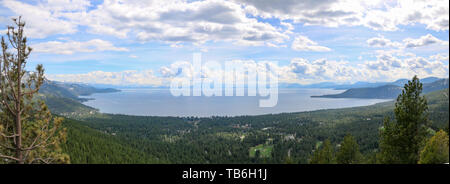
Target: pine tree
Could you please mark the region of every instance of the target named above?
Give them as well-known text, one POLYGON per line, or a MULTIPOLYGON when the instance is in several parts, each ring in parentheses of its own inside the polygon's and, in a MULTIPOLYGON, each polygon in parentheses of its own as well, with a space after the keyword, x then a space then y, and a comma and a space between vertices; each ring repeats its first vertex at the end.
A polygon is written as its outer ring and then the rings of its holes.
POLYGON ((380 154, 379 159, 381 163, 413 164, 419 163, 419 153, 427 132, 426 131, 429 120, 428 119, 428 109, 427 102, 424 96, 421 96, 422 89, 422 85, 416 75, 412 80, 405 84, 404 88, 396 100, 394 113, 395 117, 395 120, 390 120, 389 118, 385 118, 384 123, 384 127, 380 133, 381 137, 380 144, 380 154))
POLYGON ((334 160, 334 150, 331 144, 330 140, 326 139, 328 140, 325 140, 321 148, 315 151, 309 163, 312 164, 331 164, 335 163, 334 160))
POLYGON ((449 139, 448 135, 445 131, 441 130, 429 140, 422 151, 421 152, 419 163, 422 164, 439 164, 448 163, 449 161, 449 139))
POLYGON ((61 128, 62 118, 52 116, 44 102, 34 97, 38 92, 44 80, 44 70, 42 65, 38 65, 35 72, 27 72, 25 69, 28 57, 32 49, 27 46, 27 39, 24 35, 24 28, 25 24, 20 17, 13 19, 15 26, 8 26, 7 34, 8 44, 3 36, 1 41, 2 51, 0 66, 0 156, 0 162, 21 164, 26 163, 69 163, 68 155, 61 153, 60 143, 65 141, 65 130, 61 128))
POLYGON ((347 134, 344 138, 343 142, 342 142, 338 152, 337 152, 336 156, 336 160, 338 164, 357 164, 361 161, 362 157, 362 156, 359 150, 359 146, 353 136, 349 134, 347 134))

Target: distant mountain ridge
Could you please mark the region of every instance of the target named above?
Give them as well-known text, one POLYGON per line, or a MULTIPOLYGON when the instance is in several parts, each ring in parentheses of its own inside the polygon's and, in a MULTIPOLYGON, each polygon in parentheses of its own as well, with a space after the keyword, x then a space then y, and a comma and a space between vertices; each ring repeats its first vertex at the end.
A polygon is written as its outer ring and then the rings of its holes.
POLYGON ((79 101, 83 101, 87 100, 83 98, 79 98, 79 96, 88 96, 94 93, 102 93, 119 92, 120 90, 112 88, 96 88, 86 84, 68 83, 55 81, 45 80, 39 91, 40 93, 53 95, 59 97, 63 97, 79 101))
MULTIPOLYGON (((402 79, 389 84, 376 87, 357 88, 353 88, 349 89, 342 93, 338 94, 334 94, 318 96, 313 96, 311 97, 332 98, 359 98, 382 99, 394 99, 402 92, 403 85, 408 82, 402 79)), ((437 79, 439 80, 432 79, 428 79, 423 81, 434 81, 430 83, 423 82, 423 93, 427 93, 448 88, 449 88, 449 78, 445 79, 437 79)))
MULTIPOLYGON (((408 82, 408 79, 399 79, 393 82, 367 82, 359 81, 352 84, 340 84, 331 82, 327 82, 317 83, 307 85, 303 85, 295 83, 281 83, 279 84, 279 88, 332 88, 338 90, 345 90, 353 88, 371 88, 378 87, 386 85, 390 85, 401 86, 401 87, 408 82)), ((423 83, 431 83, 442 79, 443 78, 432 77, 428 77, 420 80, 423 83)))
MULTIPOLYGON (((279 83, 278 86, 280 88, 324 88, 340 90, 345 90, 353 88, 373 87, 377 87, 390 84, 394 85, 403 86, 409 79, 400 79, 393 82, 370 82, 360 81, 353 83, 342 84, 333 82, 323 82, 304 85, 296 83, 279 83)), ((106 89, 131 89, 142 88, 147 89, 145 88, 154 89, 167 89, 171 86, 161 85, 121 85, 109 84, 87 83, 84 84, 76 83, 74 84, 81 85, 90 86, 95 88, 106 89)), ((429 77, 421 80, 422 83, 430 83, 442 79, 442 78, 433 77, 429 77)), ((246 88, 249 86, 245 85, 243 86, 246 88)), ((62 83, 64 82, 59 82, 62 83)))

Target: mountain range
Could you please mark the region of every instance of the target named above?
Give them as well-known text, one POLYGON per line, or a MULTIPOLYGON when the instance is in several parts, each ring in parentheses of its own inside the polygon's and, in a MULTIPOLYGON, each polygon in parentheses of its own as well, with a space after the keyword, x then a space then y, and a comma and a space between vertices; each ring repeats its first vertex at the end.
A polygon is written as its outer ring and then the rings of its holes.
MULTIPOLYGON (((408 79, 399 79, 392 82, 370 82, 360 81, 353 83, 345 83, 345 84, 333 82, 323 82, 304 85, 296 83, 279 83, 278 86, 280 88, 326 88, 340 90, 344 90, 354 88, 373 87, 377 87, 389 84, 399 85, 401 86, 407 83, 408 79)), ((166 89, 170 87, 168 86, 146 85, 123 85, 101 84, 92 84, 88 83, 84 84, 77 83, 76 85, 80 85, 89 86, 100 89, 111 89, 118 88, 122 89, 131 88, 135 89, 136 88, 149 88, 166 89)), ((430 83, 441 79, 443 78, 431 77, 426 78, 420 80, 424 83, 430 83)), ((58 82, 61 83, 63 82, 58 82)))
MULTIPOLYGON (((351 88, 342 93, 338 94, 334 94, 318 96, 313 96, 311 97, 332 98, 362 98, 385 99, 394 99, 402 92, 403 86, 408 80, 401 79, 394 82, 379 86, 375 87, 351 88)), ((420 81, 423 83, 423 94, 431 92, 444 89, 449 88, 449 79, 443 79, 429 78, 420 81)))
POLYGON ((72 99, 78 101, 85 101, 89 99, 83 98, 78 97, 80 96, 88 96, 94 93, 105 93, 116 92, 120 91, 120 90, 112 88, 97 88, 86 84, 72 83, 68 83, 55 81, 45 80, 39 91, 40 93, 53 95, 59 97, 63 97, 72 99))
MULTIPOLYGON (((326 82, 303 85, 295 83, 281 83, 279 84, 279 88, 330 88, 338 90, 344 90, 354 88, 371 88, 378 87, 386 85, 389 85, 402 86, 408 82, 408 79, 399 79, 393 82, 368 82, 360 81, 350 84, 340 84, 332 82, 326 82)), ((423 83, 429 83, 437 81, 441 79, 442 78, 432 77, 428 77, 420 80, 423 83)))

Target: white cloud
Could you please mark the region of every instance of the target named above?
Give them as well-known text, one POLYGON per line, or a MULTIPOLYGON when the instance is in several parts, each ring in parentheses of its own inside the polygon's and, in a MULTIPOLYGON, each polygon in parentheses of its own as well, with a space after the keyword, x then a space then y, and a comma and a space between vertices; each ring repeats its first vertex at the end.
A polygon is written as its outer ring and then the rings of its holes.
POLYGON ((379 55, 378 55, 376 61, 370 61, 366 62, 366 65, 369 69, 374 70, 388 71, 392 69, 393 68, 399 68, 403 66, 402 61, 399 59, 393 56, 389 53, 383 53, 379 55))
POLYGON ((371 47, 392 47, 400 49, 409 48, 414 48, 427 46, 432 45, 437 45, 448 46, 450 42, 441 40, 435 37, 430 34, 428 34, 416 39, 412 38, 408 38, 404 39, 401 43, 399 42, 394 42, 380 35, 378 37, 374 37, 367 40, 367 44, 371 47))
POLYGON ((396 22, 401 25, 409 25, 419 23, 426 25, 426 28, 431 30, 440 31, 449 30, 449 2, 446 0, 435 0, 431 1, 425 0, 402 0, 397 2, 396 6, 389 9, 388 13, 392 19, 394 17, 397 19, 396 22))
MULTIPOLYGON (((27 36, 33 38, 43 38, 47 37, 51 35, 60 34, 72 34, 77 32, 77 23, 70 19, 65 19, 61 18, 66 14, 75 11, 82 11, 86 9, 86 7, 90 5, 89 1, 83 0, 74 0, 70 1, 66 0, 50 0, 44 3, 38 1, 36 5, 33 5, 17 1, 11 0, 4 0, 0 2, 4 7, 8 8, 14 13, 15 13, 14 17, 21 15, 26 22, 27 29, 25 31, 27 36)), ((12 25, 12 22, 8 23, 12 25)))
POLYGON ((431 60, 439 61, 443 62, 446 62, 448 65, 449 59, 449 54, 447 53, 440 53, 435 55, 429 56, 430 61, 431 60))
POLYGON ((308 0, 304 1, 288 0, 272 1, 250 0, 233 0, 236 2, 242 3, 246 5, 246 11, 250 14, 267 18, 278 18, 282 20, 292 20, 297 23, 302 23, 306 25, 319 25, 331 27, 344 26, 365 26, 375 30, 392 31, 399 30, 398 25, 412 25, 418 23, 426 25, 427 29, 438 31, 449 30, 449 5, 447 0, 436 0, 432 1, 420 0, 379 1, 368 0, 366 1, 342 0, 308 0))
MULTIPOLYGON (((220 78, 224 77, 226 79, 230 81, 234 80, 233 78, 235 74, 233 71, 224 71, 225 64, 220 68, 216 68, 208 67, 207 63, 203 63, 201 70, 202 71, 194 70, 192 63, 184 61, 178 61, 173 63, 168 66, 164 66, 159 69, 159 74, 160 72, 162 78, 170 79, 176 77, 186 78, 190 81, 194 75, 201 78, 205 77, 212 78, 220 78)), ((279 69, 274 62, 264 61, 260 62, 256 62, 253 60, 232 60, 227 62, 227 64, 231 64, 235 66, 241 66, 250 70, 248 71, 271 71, 275 72, 279 69)), ((236 78, 239 80, 245 80, 245 76, 248 74, 242 73, 236 73, 236 78)))
POLYGON ((162 77, 167 78, 169 78, 177 76, 181 76, 192 77, 193 67, 191 64, 191 63, 184 61, 177 61, 179 62, 175 62, 168 66, 165 66, 161 67, 159 71, 162 77))
POLYGON ((382 36, 378 36, 378 37, 371 38, 367 40, 367 44, 372 47, 397 47, 401 46, 401 44, 397 42, 392 42, 391 40, 387 39, 382 36))
MULTIPOLYGON (((372 75, 371 79, 378 80, 395 80, 401 78, 411 78, 413 75, 417 75, 422 78, 431 76, 444 78, 449 76, 449 66, 438 60, 430 60, 423 57, 411 55, 402 58, 392 55, 388 53, 382 53, 377 56, 377 61, 366 61, 364 65, 369 71, 368 72, 372 75)), ((438 57, 437 55, 430 58, 438 57)))
POLYGON ((176 0, 152 1, 132 0, 128 1, 106 0, 94 7, 88 0, 39 0, 30 4, 12 0, 4 0, 0 3, 17 15, 22 15, 29 23, 27 35, 33 38, 43 38, 56 34, 72 34, 77 32, 79 26, 86 26, 91 33, 112 35, 121 38, 127 38, 131 36, 143 42, 152 41, 159 41, 172 43, 189 42, 199 44, 209 41, 229 41, 237 44, 252 45, 278 45, 289 39, 289 35, 293 33, 293 27, 291 23, 307 25, 318 25, 330 27, 347 26, 365 26, 375 30, 392 31, 398 30, 399 25, 425 24, 427 29, 438 31, 444 31, 449 29, 449 5, 447 0, 424 1, 418 0, 385 1, 321 0, 298 1, 294 0, 266 1, 254 0, 239 0, 223 1, 215 0, 193 1, 176 0), (279 28, 249 16, 247 14, 267 18, 276 18, 281 20, 279 28))
POLYGON ((280 82, 310 83, 325 82, 346 82, 369 81, 393 81, 402 78, 410 78, 415 75, 417 75, 422 78, 431 76, 444 78, 449 76, 449 65, 441 61, 448 58, 444 56, 432 56, 432 58, 438 58, 441 60, 429 60, 423 57, 411 56, 399 56, 384 52, 385 53, 380 53, 375 61, 367 61, 362 64, 356 64, 346 61, 340 61, 328 60, 324 58, 311 61, 303 58, 293 58, 288 66, 280 66, 277 68, 280 82))
POLYGON ((331 51, 331 49, 330 48, 318 45, 317 43, 311 40, 304 36, 300 36, 296 37, 292 44, 291 48, 298 51, 309 51, 322 52, 331 51))
POLYGON ((46 0, 45 3, 40 3, 40 6, 45 8, 54 12, 67 12, 80 11, 84 11, 91 5, 89 0, 46 0))
POLYGON ((235 0, 235 2, 243 3, 247 6, 246 10, 251 14, 267 18, 278 18, 284 20, 292 20, 297 23, 303 23, 307 25, 322 25, 335 27, 345 22, 347 24, 352 24, 358 21, 358 17, 363 15, 357 11, 363 10, 363 7, 358 3, 354 3, 350 1, 315 0, 300 1, 292 0, 271 1, 249 0, 235 0))
POLYGON ((361 24, 372 29, 379 31, 394 31, 398 30, 398 26, 397 17, 393 17, 392 13, 388 11, 389 12, 378 10, 372 10, 367 12, 366 16, 362 20, 361 24))
POLYGON ((115 47, 111 42, 98 39, 95 39, 84 42, 70 41, 64 42, 56 41, 52 41, 41 43, 35 44, 31 46, 35 52, 53 53, 56 54, 72 54, 78 52, 86 52, 109 51, 128 51, 128 49, 127 48, 119 47, 115 47))
POLYGON ((449 45, 449 43, 450 42, 441 40, 429 34, 426 35, 421 37, 417 39, 408 38, 404 40, 403 41, 405 45, 406 48, 412 48, 425 46, 434 44, 445 45, 449 45))
POLYGON ((302 58, 293 58, 288 68, 289 68, 288 73, 293 73, 297 82, 302 83, 314 83, 326 81, 340 82, 347 81, 353 81, 357 79, 363 79, 369 73, 364 71, 364 69, 352 66, 349 62, 345 61, 338 61, 328 60, 323 58, 312 61, 302 58))
POLYGON ((78 17, 79 21, 84 25, 88 26, 93 33, 114 35, 120 37, 125 37, 133 35, 139 40, 143 42, 152 41, 159 41, 178 44, 182 42, 187 42, 199 44, 209 41, 229 41, 237 44, 254 45, 263 45, 268 42, 278 44, 289 38, 287 35, 268 23, 263 23, 254 18, 247 17, 244 10, 237 4, 225 1, 211 0, 190 2, 173 0, 171 1, 125 1, 121 2, 108 0, 96 9, 89 12, 84 16, 78 17))
POLYGON ((29 23, 27 35, 33 38, 44 38, 56 34, 72 34, 77 32, 79 26, 86 26, 90 33, 111 35, 121 38, 133 38, 142 42, 153 41, 159 41, 167 43, 174 43, 187 42, 199 44, 209 41, 229 41, 237 44, 252 45, 263 45, 267 43, 278 44, 288 39, 291 27, 286 27, 285 32, 281 29, 247 16, 245 10, 238 4, 226 1, 213 0, 197 1, 190 2, 182 0, 152 1, 143 1, 137 0, 129 1, 107 0, 91 10, 87 9, 92 5, 86 0, 59 0, 37 1, 34 5, 13 0, 4 0, 1 5, 10 9, 17 15, 22 15, 29 23))
MULTIPOLYGON (((411 56, 400 56, 389 53, 380 53, 375 61, 367 61, 361 64, 353 64, 347 61, 340 61, 328 60, 324 58, 311 61, 303 58, 295 58, 287 65, 277 65, 277 62, 271 61, 238 60, 226 61, 231 63, 240 65, 258 71, 271 71, 270 75, 278 75, 278 81, 281 83, 295 83, 306 84, 322 82, 346 82, 369 81, 393 81, 402 78, 410 78, 416 74, 421 78, 433 76, 436 77, 448 77, 449 73, 449 66, 443 62, 448 56, 435 55, 429 57, 434 59, 428 59, 423 57, 411 56)), ((184 61, 178 61, 166 66, 162 66, 156 76, 152 70, 136 71, 109 72, 97 71, 84 74, 60 74, 46 75, 50 80, 54 80, 70 82, 78 82, 123 85, 145 85, 168 86, 174 77, 181 77, 190 80, 194 76, 213 78, 223 75, 224 79, 231 81, 234 74, 220 69, 203 66, 203 71, 195 71, 191 63, 184 61)), ((245 73, 236 75, 237 80, 242 80, 246 77, 245 73)))

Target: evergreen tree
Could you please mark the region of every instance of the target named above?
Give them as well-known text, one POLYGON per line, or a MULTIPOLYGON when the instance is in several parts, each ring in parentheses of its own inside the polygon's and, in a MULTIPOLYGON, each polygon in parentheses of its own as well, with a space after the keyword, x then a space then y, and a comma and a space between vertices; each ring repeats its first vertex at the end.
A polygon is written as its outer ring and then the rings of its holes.
POLYGON ((389 118, 385 118, 384 123, 384 128, 380 133, 381 137, 380 144, 380 154, 379 159, 381 163, 413 164, 418 164, 420 149, 427 133, 428 115, 427 111, 428 109, 427 102, 424 96, 421 96, 422 89, 422 85, 416 75, 412 80, 407 83, 396 101, 394 110, 395 120, 390 120, 389 118))
POLYGON ((9 43, 8 45, 3 36, 1 41, 2 51, 0 66, 0 152, 1 162, 22 164, 25 163, 69 163, 68 155, 61 153, 60 143, 65 140, 65 131, 60 128, 62 118, 54 118, 43 101, 33 97, 38 91, 44 80, 44 70, 42 65, 38 65, 35 72, 27 72, 25 69, 28 57, 32 49, 27 46, 27 38, 23 35, 25 23, 19 18, 13 20, 17 28, 13 26, 8 26, 7 37, 9 43))
POLYGON ((343 142, 342 142, 338 152, 337 152, 336 156, 336 160, 338 164, 356 164, 360 162, 362 157, 360 152, 359 150, 359 146, 353 136, 349 134, 347 134, 344 138, 343 142))
POLYGON ((448 135, 445 131, 441 130, 429 140, 422 151, 421 151, 419 163, 422 164, 439 164, 448 163, 449 161, 449 139, 448 135))
POLYGON ((335 163, 334 160, 334 150, 332 146, 330 141, 328 139, 326 140, 325 140, 321 148, 315 151, 311 159, 310 160, 310 164, 331 164, 335 163))

